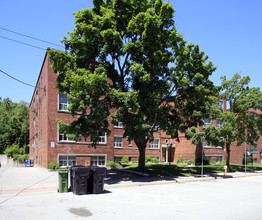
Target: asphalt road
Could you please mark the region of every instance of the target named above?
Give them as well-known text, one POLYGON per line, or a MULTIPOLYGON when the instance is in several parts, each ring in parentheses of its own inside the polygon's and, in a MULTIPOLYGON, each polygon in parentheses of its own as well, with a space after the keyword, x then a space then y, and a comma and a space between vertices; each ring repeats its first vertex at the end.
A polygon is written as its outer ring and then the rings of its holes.
POLYGON ((136 186, 109 187, 104 194, 78 196, 72 193, 58 193, 54 190, 57 179, 56 173, 48 172, 44 169, 8 169, 8 171, 0 170, 0 183, 1 187, 0 202, 0 215, 1 220, 6 219, 81 219, 85 218, 92 219, 111 219, 118 220, 129 219, 133 220, 144 219, 156 220, 163 219, 188 219, 192 220, 197 219, 215 219, 231 219, 229 220, 240 219, 258 220, 262 219, 261 205, 262 203, 262 176, 252 176, 241 178, 231 178, 197 182, 186 182, 182 184, 178 184, 174 182, 165 184, 155 184, 136 186), (27 178, 31 175, 31 179, 27 178))

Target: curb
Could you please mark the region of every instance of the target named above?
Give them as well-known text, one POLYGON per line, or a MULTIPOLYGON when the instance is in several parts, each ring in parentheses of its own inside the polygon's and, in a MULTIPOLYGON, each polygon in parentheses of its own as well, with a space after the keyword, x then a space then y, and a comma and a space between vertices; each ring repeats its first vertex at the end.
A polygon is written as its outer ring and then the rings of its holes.
POLYGON ((122 181, 116 184, 106 184, 105 182, 105 188, 122 188, 127 187, 144 186, 153 185, 174 184, 180 184, 192 182, 200 182, 216 180, 228 179, 237 178, 241 178, 254 176, 258 176, 262 175, 262 171, 253 171, 255 172, 250 172, 244 173, 240 172, 230 173, 226 176, 225 177, 223 173, 213 174, 208 174, 204 175, 204 177, 199 176, 179 177, 172 177, 169 179, 160 178, 156 179, 149 179, 151 178, 145 179, 145 182, 141 181, 139 181, 139 179, 131 181, 122 181))

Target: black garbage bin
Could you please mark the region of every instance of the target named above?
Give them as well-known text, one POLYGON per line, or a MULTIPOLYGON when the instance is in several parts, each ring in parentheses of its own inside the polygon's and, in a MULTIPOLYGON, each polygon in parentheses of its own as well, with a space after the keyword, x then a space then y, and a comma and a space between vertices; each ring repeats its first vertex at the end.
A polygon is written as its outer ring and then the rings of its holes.
POLYGON ((90 168, 88 167, 72 167, 72 175, 73 179, 72 183, 73 183, 71 187, 72 192, 77 195, 81 195, 88 194, 89 181, 90 175, 90 168))
POLYGON ((73 169, 76 167, 83 167, 83 165, 74 165, 69 168, 70 174, 70 184, 69 191, 73 192, 73 181, 74 183, 73 178, 73 171, 74 173, 73 169))
POLYGON ((91 174, 90 176, 88 189, 88 193, 93 194, 99 194, 104 192, 104 179, 107 173, 107 169, 104 167, 98 167, 92 166, 94 167, 90 167, 91 174))

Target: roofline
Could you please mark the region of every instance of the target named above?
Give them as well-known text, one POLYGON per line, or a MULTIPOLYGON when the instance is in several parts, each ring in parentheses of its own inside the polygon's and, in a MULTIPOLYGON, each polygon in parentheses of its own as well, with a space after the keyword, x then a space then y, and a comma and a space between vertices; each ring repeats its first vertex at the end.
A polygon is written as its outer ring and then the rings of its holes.
POLYGON ((44 63, 48 54, 48 50, 51 48, 48 47, 45 54, 42 64, 38 77, 35 87, 35 88, 33 92, 32 97, 29 105, 29 109, 30 107, 31 106, 34 95, 37 88, 37 85, 39 81, 41 73, 42 73, 42 68, 43 70, 44 63))

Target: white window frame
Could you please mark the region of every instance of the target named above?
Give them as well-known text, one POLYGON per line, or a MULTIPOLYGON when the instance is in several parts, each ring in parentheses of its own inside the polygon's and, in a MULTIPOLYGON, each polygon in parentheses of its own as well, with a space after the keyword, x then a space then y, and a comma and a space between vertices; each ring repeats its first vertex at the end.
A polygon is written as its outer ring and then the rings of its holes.
POLYGON ((113 126, 116 128, 123 128, 123 125, 121 121, 118 121, 118 124, 113 126))
POLYGON ((149 148, 152 149, 159 149, 160 147, 160 139, 159 138, 155 138, 154 140, 149 142, 149 148), (154 142, 157 141, 157 143, 154 142))
POLYGON ((123 137, 121 136, 114 136, 114 148, 122 148, 123 146, 123 137), (121 138, 121 142, 119 141, 121 138), (117 140, 118 138, 118 142, 117 140))
POLYGON ((216 123, 218 128, 221 128, 222 126, 222 120, 217 120, 217 122, 216 123), (219 123, 218 124, 218 122, 219 122, 219 123))
POLYGON ((250 145, 250 152, 253 153, 257 153, 257 144, 252 144, 254 145, 250 145), (255 147, 255 152, 254 150, 255 147), (252 150, 251 148, 252 146, 252 150), (253 146, 254 146, 254 147, 253 148, 253 146))
POLYGON ((91 157, 90 155, 91 162, 91 166, 102 166, 102 167, 106 165, 106 156, 104 155, 92 155, 91 157), (103 160, 102 158, 103 156, 103 160))
POLYGON ((211 119, 209 118, 204 118, 204 128, 211 124, 211 119), (209 122, 208 123, 208 121, 209 121, 209 122))
POLYGON ((208 144, 204 137, 203 138, 203 148, 210 148, 212 146, 208 145, 208 144))
POLYGON ((64 167, 75 165, 76 165, 76 155, 58 155, 58 160, 59 166, 64 167), (61 157, 64 157, 64 159, 61 159, 61 157), (61 160, 61 164, 60 162, 61 160))
POLYGON ((107 137, 106 132, 99 131, 98 133, 99 135, 99 139, 98 144, 107 144, 107 137))
POLYGON ((67 135, 63 133, 60 133, 59 131, 58 136, 58 141, 61 142, 75 142, 75 140, 71 139, 68 138, 68 135, 67 135), (62 139, 59 138, 62 137, 62 139))
POLYGON ((132 141, 128 141, 128 146, 133 146, 132 141))
POLYGON ((59 143, 64 142, 69 142, 74 143, 77 141, 69 139, 68 136, 70 136, 70 134, 67 134, 67 135, 63 133, 62 134, 59 130, 59 126, 58 125, 57 131, 58 137, 57 138, 58 142, 61 142, 59 143), (60 141, 60 137, 62 137, 61 139, 60 141))
POLYGON ((218 103, 219 107, 221 107, 220 111, 221 110, 223 113, 224 111, 224 101, 222 100, 221 99, 218 103))
POLYGON ((250 116, 251 116, 255 117, 253 118, 256 119, 257 115, 255 112, 250 112, 250 116))
POLYGON ((68 112, 67 107, 68 109, 68 107, 71 103, 71 102, 67 96, 66 94, 58 94, 58 111, 68 112), (60 96, 66 96, 66 103, 60 103, 60 96), (60 105, 64 107, 60 108, 60 105))

